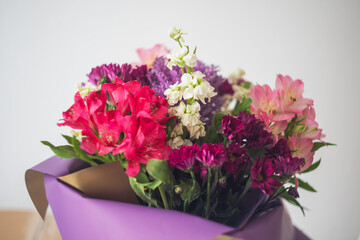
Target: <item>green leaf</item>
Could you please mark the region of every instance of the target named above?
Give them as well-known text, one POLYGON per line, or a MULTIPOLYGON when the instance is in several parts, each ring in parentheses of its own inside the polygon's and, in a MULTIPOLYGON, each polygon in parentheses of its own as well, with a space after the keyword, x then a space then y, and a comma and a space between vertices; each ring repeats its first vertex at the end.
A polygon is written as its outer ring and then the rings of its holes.
POLYGON ((221 125, 222 119, 222 118, 226 115, 222 113, 219 113, 215 114, 215 115, 213 119, 213 123, 215 127, 221 125))
POLYGON ((53 152, 58 156, 62 158, 68 159, 72 158, 76 158, 80 157, 78 155, 72 146, 68 145, 56 146, 52 145, 50 142, 46 141, 41 141, 41 143, 45 145, 50 147, 53 152))
POLYGON ((305 216, 305 213, 304 208, 296 199, 296 198, 288 194, 288 192, 284 191, 286 192, 283 192, 280 196, 282 197, 290 203, 294 205, 299 207, 301 210, 304 216, 305 216))
POLYGON ((181 192, 180 196, 183 201, 188 200, 189 204, 190 203, 196 199, 199 195, 201 190, 199 185, 196 181, 195 183, 195 187, 191 193, 192 184, 192 180, 190 179, 182 179, 180 185, 182 189, 182 194, 181 192))
POLYGON ((73 140, 72 142, 73 137, 65 135, 62 135, 70 145, 73 145, 73 140))
POLYGON ((313 147, 311 151, 314 152, 321 148, 321 147, 328 146, 336 146, 336 144, 330 143, 318 142, 314 142, 313 147))
POLYGON ((87 155, 80 147, 80 142, 74 135, 72 138, 73 147, 77 154, 78 154, 78 158, 82 159, 83 160, 93 166, 99 165, 96 162, 91 159, 91 156, 87 155))
POLYGON ((154 159, 150 159, 147 164, 146 169, 150 175, 154 178, 163 182, 166 182, 171 180, 172 178, 172 174, 169 168, 167 161, 163 160, 154 159))
MULTIPOLYGON (((308 191, 313 192, 317 192, 311 185, 298 178, 299 183, 299 187, 300 187, 308 191)), ((291 178, 289 182, 295 185, 295 179, 293 178, 291 178)))
POLYGON ((312 171, 316 169, 317 169, 321 162, 321 159, 318 160, 318 161, 313 164, 308 168, 305 170, 301 172, 301 174, 303 173, 307 173, 312 171))
POLYGON ((243 111, 244 111, 248 110, 252 102, 252 99, 250 98, 246 98, 244 97, 242 101, 240 102, 242 103, 237 104, 234 110, 234 114, 236 115, 243 111))
POLYGON ((138 197, 142 199, 143 201, 151 204, 157 207, 159 207, 159 206, 156 200, 155 200, 150 197, 145 193, 144 186, 143 186, 136 181, 136 178, 130 177, 129 176, 129 181, 132 188, 138 197))

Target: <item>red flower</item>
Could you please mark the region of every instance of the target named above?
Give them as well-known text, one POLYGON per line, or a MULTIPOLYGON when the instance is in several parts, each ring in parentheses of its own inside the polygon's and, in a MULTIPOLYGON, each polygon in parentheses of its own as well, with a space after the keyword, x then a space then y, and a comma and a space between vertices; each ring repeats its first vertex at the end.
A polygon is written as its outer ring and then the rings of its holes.
POLYGON ((147 87, 141 87, 140 83, 136 81, 124 82, 120 79, 116 78, 113 83, 102 84, 101 91, 92 92, 83 99, 78 92, 75 96, 75 102, 69 110, 63 113, 64 122, 57 125, 62 126, 69 126, 73 128, 82 130, 83 139, 81 143, 81 147, 90 154, 95 154, 104 155, 110 153, 114 154, 124 153, 128 163, 127 174, 132 177, 136 176, 140 168, 140 164, 146 164, 149 159, 159 159, 163 160, 167 159, 171 149, 166 143, 166 133, 164 124, 167 120, 166 115, 168 111, 168 104, 165 98, 156 95, 155 92, 147 87), (125 136, 120 143, 121 132, 125 136))

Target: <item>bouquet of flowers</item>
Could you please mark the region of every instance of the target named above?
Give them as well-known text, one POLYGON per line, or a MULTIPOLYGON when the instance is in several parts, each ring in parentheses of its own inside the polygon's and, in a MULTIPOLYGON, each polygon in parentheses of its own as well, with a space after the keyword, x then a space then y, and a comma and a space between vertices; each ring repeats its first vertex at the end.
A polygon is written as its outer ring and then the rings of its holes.
POLYGON ((278 202, 280 197, 304 209, 298 201, 299 195, 298 188, 316 192, 311 185, 301 180, 298 176, 316 169, 320 163, 320 159, 314 163, 314 154, 320 148, 330 144, 323 141, 324 135, 315 120, 315 111, 313 107, 313 100, 303 97, 303 82, 286 75, 277 75, 275 88, 265 85, 255 85, 244 79, 244 72, 238 69, 227 78, 220 76, 216 66, 205 64, 197 59, 196 48, 192 49, 186 43, 181 29, 171 28, 168 35, 180 46, 178 50, 171 52, 162 45, 156 45, 150 49, 137 49, 141 63, 103 65, 92 69, 87 82, 79 84, 74 99, 74 103, 67 111, 63 112, 63 118, 57 125, 71 127, 72 136, 63 135, 69 145, 55 146, 45 140, 41 142, 50 147, 55 154, 63 159, 81 159, 91 166, 99 166, 117 162, 125 172, 138 203, 152 207, 178 211, 203 218, 229 226, 235 227, 248 220, 251 207, 251 216, 265 211, 278 202), (249 206, 249 200, 258 204, 249 206))

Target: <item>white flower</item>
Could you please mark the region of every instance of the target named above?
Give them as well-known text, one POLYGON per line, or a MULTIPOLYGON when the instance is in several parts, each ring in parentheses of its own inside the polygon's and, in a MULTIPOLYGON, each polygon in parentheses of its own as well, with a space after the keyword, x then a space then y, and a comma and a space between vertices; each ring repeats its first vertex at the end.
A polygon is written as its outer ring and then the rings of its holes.
POLYGON ((183 125, 180 123, 176 125, 173 130, 171 134, 171 137, 174 138, 178 136, 184 135, 183 134, 183 125))
POLYGON ((213 87, 205 80, 203 80, 200 85, 196 86, 194 90, 194 97, 195 99, 199 99, 201 102, 205 104, 205 98, 209 98, 208 99, 210 103, 210 99, 218 93, 214 92, 214 87, 213 87))
POLYGON ((187 128, 190 134, 190 139, 199 139, 197 138, 202 137, 206 135, 205 128, 202 122, 200 121, 199 120, 199 124, 192 126, 188 126, 187 128))
POLYGON ((170 85, 169 88, 164 91, 164 93, 167 98, 169 104, 172 105, 176 104, 177 103, 182 99, 183 91, 181 85, 177 84, 179 83, 177 81, 174 85, 170 85))
POLYGON ((187 73, 182 76, 181 81, 182 79, 181 85, 182 85, 184 89, 183 93, 183 97, 185 100, 193 98, 196 100, 201 100, 205 105, 205 98, 211 99, 211 98, 217 94, 214 91, 214 87, 213 87, 205 80, 204 79, 205 75, 199 71, 197 71, 191 74, 191 75, 187 73))
POLYGON ((178 40, 182 42, 184 42, 184 40, 182 36, 183 35, 187 33, 183 33, 182 30, 183 29, 178 29, 174 27, 171 27, 168 32, 169 36, 173 39, 177 41, 178 40))
POLYGON ((245 72, 241 69, 239 68, 237 69, 230 74, 229 77, 230 82, 234 83, 232 84, 237 84, 243 77, 245 74, 245 72))
POLYGON ((89 94, 91 93, 89 92, 97 91, 101 89, 101 85, 94 85, 89 82, 84 83, 86 84, 82 84, 78 83, 76 89, 77 87, 77 90, 80 94, 82 98, 83 98, 89 94))
POLYGON ((193 126, 199 123, 200 116, 199 112, 200 110, 200 106, 198 102, 194 102, 193 104, 189 105, 185 105, 184 102, 180 102, 179 106, 176 107, 176 111, 175 116, 178 116, 181 120, 183 125, 186 126, 193 126))
POLYGON ((184 60, 186 65, 189 67, 194 68, 197 64, 197 58, 195 54, 189 53, 182 59, 184 60))
POLYGON ((185 66, 185 62, 184 62, 183 58, 188 52, 188 48, 184 46, 180 49, 180 50, 176 52, 172 52, 168 54, 167 53, 167 58, 170 60, 167 65, 167 67, 171 70, 172 70, 172 66, 176 65, 180 67, 184 67, 185 66))
POLYGON ((194 79, 199 79, 200 80, 204 79, 204 78, 206 75, 199 71, 195 71, 197 72, 193 72, 192 75, 194 79))
POLYGON ((193 144, 190 140, 186 139, 185 140, 180 137, 182 136, 177 136, 179 137, 175 137, 175 138, 168 141, 167 144, 169 146, 173 149, 178 149, 182 146, 192 146, 193 144))

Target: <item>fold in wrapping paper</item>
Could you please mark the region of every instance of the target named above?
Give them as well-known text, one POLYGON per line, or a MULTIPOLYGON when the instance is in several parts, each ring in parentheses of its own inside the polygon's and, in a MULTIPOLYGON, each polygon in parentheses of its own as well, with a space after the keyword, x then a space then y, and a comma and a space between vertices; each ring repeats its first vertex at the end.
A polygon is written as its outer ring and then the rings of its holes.
POLYGON ((198 217, 176 211, 159 209, 132 204, 135 196, 128 184, 128 179, 120 165, 115 163, 89 168, 83 161, 76 159, 62 159, 55 156, 39 164, 26 172, 26 182, 29 193, 39 213, 43 216, 46 210, 48 200, 51 206, 61 234, 64 240, 71 239, 130 239, 149 239, 166 240, 170 239, 175 240, 193 239, 202 240, 214 239, 218 240, 261 239, 275 240, 288 239, 309 239, 294 227, 293 227, 287 213, 282 206, 276 208, 259 217, 252 219, 241 232, 237 229, 198 217), (121 179, 120 186, 106 187, 100 195, 88 186, 95 186, 102 189, 100 182, 112 185, 121 179), (110 192, 118 190, 123 192, 122 196, 110 192), (95 199, 98 198, 116 200, 120 200, 124 202, 95 199), (86 175, 96 175, 101 178, 90 177, 86 175), (84 185, 83 180, 90 181, 84 185), (113 174, 117 180, 113 181, 113 174))

